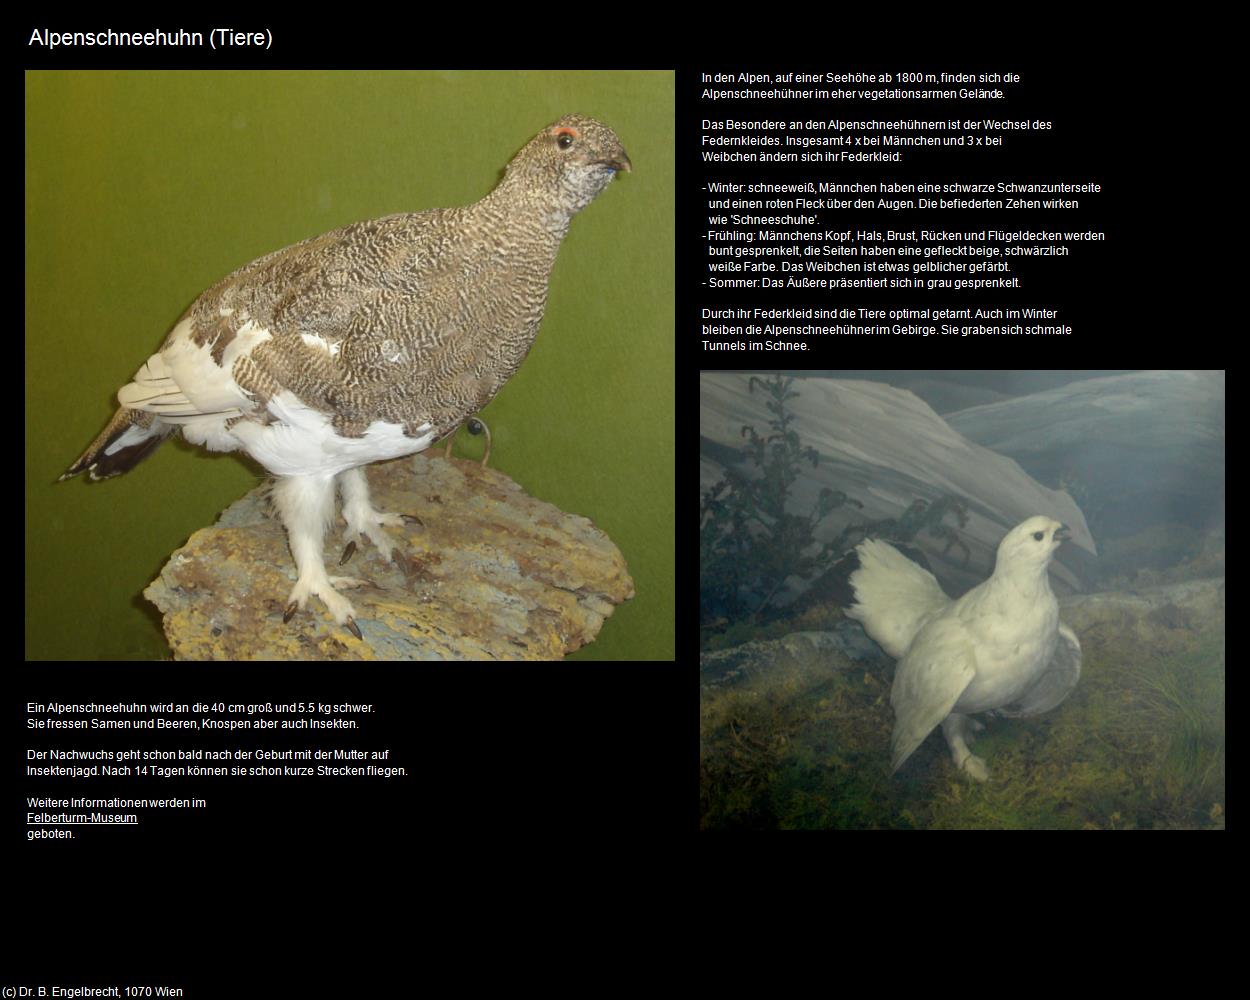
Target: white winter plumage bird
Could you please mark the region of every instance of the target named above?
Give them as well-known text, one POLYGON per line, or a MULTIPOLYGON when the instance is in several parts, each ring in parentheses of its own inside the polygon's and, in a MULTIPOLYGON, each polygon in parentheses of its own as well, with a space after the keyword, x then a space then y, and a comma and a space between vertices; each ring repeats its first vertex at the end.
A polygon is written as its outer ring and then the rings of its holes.
POLYGON ((983 728, 968 715, 990 711, 1009 717, 1036 715, 1057 706, 1074 689, 1080 674, 1080 644, 1072 630, 1059 622, 1057 602, 1049 585, 1047 571, 1052 555, 1067 536, 1067 528, 1052 518, 1036 515, 1013 528, 999 544, 993 575, 954 602, 945 595, 934 576, 884 542, 868 539, 857 547, 860 566, 849 578, 857 602, 847 611, 886 652, 898 659, 891 695, 896 720, 892 740, 892 770, 896 771, 939 723, 957 765, 978 781, 989 777, 984 761, 971 754, 966 742, 968 727, 983 728))

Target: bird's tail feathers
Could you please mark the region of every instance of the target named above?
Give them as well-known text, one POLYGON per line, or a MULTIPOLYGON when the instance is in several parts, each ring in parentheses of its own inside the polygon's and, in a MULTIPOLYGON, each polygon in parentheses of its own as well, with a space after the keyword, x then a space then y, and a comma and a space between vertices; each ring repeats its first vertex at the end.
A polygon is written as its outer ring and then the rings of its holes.
POLYGON ((65 480, 86 471, 94 481, 127 472, 154 451, 175 429, 151 413, 122 407, 117 411, 109 423, 81 455, 57 481, 65 480))
POLYGON ((849 578, 857 602, 847 610, 847 615, 861 622, 869 636, 896 660, 905 654, 917 632, 938 611, 951 602, 933 575, 888 544, 874 539, 865 539, 857 548, 860 566, 849 578))
POLYGON ((895 774, 916 750, 927 736, 927 732, 917 738, 914 734, 901 736, 896 725, 891 744, 891 775, 895 774))

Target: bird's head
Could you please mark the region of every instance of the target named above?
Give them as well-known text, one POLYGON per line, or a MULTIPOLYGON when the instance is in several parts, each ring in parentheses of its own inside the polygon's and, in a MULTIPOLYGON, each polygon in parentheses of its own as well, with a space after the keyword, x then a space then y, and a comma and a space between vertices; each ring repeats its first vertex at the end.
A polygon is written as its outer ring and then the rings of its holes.
POLYGON ((610 182, 618 171, 631 171, 632 165, 617 135, 607 126, 592 118, 570 113, 544 129, 517 153, 508 166, 508 180, 521 180, 545 195, 554 194, 558 209, 570 217, 590 203, 610 182))
POLYGON ((997 550, 995 573, 1018 571, 1038 570, 1044 573, 1054 552, 1070 535, 1069 530, 1061 522, 1049 517, 1040 515, 1029 518, 1011 530, 1001 541, 997 550))

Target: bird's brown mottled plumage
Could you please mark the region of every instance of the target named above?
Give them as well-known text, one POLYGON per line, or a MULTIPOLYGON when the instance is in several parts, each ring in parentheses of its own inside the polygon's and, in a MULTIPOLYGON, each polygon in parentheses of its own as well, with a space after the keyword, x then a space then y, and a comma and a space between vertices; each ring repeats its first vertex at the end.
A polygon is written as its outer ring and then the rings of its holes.
POLYGON ((198 297, 135 379, 118 393, 121 409, 61 479, 86 471, 95 479, 127 471, 175 430, 213 450, 245 450, 279 478, 274 499, 288 529, 301 574, 291 601, 301 607, 308 592, 320 595, 343 624, 351 605, 329 589, 322 564, 312 567, 298 549, 320 549, 321 524, 332 518, 335 477, 350 476, 354 515, 348 515, 347 480, 341 480, 349 531, 367 535, 389 554, 380 525, 396 523, 370 508, 362 475, 351 473, 368 462, 422 450, 485 406, 519 367, 535 338, 545 309, 550 272, 573 215, 589 204, 630 161, 613 130, 591 118, 569 114, 545 128, 516 154, 493 192, 472 205, 395 215, 342 227, 259 258, 229 275, 198 297))

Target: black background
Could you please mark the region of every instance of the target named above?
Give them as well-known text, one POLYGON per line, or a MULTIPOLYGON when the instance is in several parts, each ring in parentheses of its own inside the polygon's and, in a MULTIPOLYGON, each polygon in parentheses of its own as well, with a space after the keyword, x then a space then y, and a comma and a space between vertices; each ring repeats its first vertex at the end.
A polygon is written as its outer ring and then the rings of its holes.
MULTIPOLYGON (((989 117, 1043 117, 1057 123, 1053 133, 1008 133, 1008 148, 987 166, 944 167, 936 177, 1098 180, 1105 190, 1070 218, 1074 228, 1105 230, 1106 244, 1074 246, 1074 256, 1020 266, 1030 291, 1003 296, 1012 303, 1059 305, 1076 332, 1071 338, 909 340, 904 351, 862 338, 830 344, 802 361, 814 368, 1089 368, 1212 367, 1228 333, 1212 269, 1218 214, 1193 207, 1224 139, 1204 125, 1213 102, 1162 80, 1200 79, 1201 50, 1162 29, 1149 39, 1116 32, 1024 48, 1022 25, 991 40, 934 37, 902 54, 886 16, 870 36, 800 24, 768 36, 738 25, 726 43, 705 32, 660 32, 649 15, 634 31, 613 30, 612 46, 549 22, 532 42, 493 25, 491 45, 434 49, 384 21, 356 34, 311 18, 274 26, 283 48, 275 53, 44 52, 21 47, 27 67, 170 66, 405 68, 415 65, 677 68, 678 416, 672 457, 689 511, 679 523, 677 664, 317 667, 279 665, 14 665, 5 672, 4 859, 34 938, 43 937, 71 898, 93 915, 92 935, 122 931, 120 913, 139 913, 144 931, 170 920, 196 928, 217 901, 242 932, 260 907, 277 906, 282 920, 378 919, 373 902, 403 886, 400 912, 429 915, 431 898, 452 885, 457 901, 443 918, 464 927, 520 893, 526 907, 507 909, 521 935, 533 931, 523 913, 558 903, 571 934, 588 933, 597 909, 646 914, 643 927, 701 910, 688 880, 701 854, 726 860, 723 838, 698 838, 698 670, 694 502, 697 483, 698 371, 742 364, 742 358, 699 351, 699 308, 730 297, 702 289, 706 219, 698 123, 727 109, 698 103, 699 72, 879 69, 1017 71, 1028 83, 1011 104, 981 106, 989 117), (392 781, 199 779, 148 784, 25 780, 23 749, 35 742, 24 728, 26 701, 148 701, 167 700, 372 702, 380 713, 351 738, 308 734, 308 744, 389 747, 409 776, 392 781), (25 796, 155 794, 209 797, 210 810, 147 815, 140 829, 83 830, 74 842, 27 843, 25 796), (354 907, 336 909, 296 891, 351 885, 357 893, 354 907)), ((232 734, 211 737, 226 745, 293 745, 291 735, 232 734)), ((902 227, 962 228, 949 212, 892 218, 902 227)), ((1025 212, 998 219, 977 212, 977 228, 1034 228, 1025 212)), ((112 962, 150 968, 156 952, 139 940, 112 962)), ((906 149, 907 162, 890 176, 931 176, 924 150, 906 149)), ((878 116, 950 116, 935 108, 909 109, 881 102, 878 116)), ((222 970, 203 963, 179 968, 184 985, 222 970)), ((143 745, 186 745, 187 734, 144 735, 143 745)), ((48 23, 58 29, 133 26, 109 17, 97 24, 48 23)), ((800 368, 795 353, 771 357, 777 368, 800 368)), ((723 879, 773 885, 772 876, 727 875, 723 879)), ((90 740, 92 745, 133 745, 133 736, 90 740)), ((616 25, 642 15, 602 10, 616 25)), ((869 302, 869 293, 850 291, 844 302, 869 302)), ((791 117, 791 109, 759 108, 771 117, 791 117)), ((807 168, 775 170, 780 179, 807 168)))
MULTIPOLYGON (((1223 335, 1204 321, 1219 309, 1212 287, 1209 214, 1197 207, 1223 133, 1206 128, 1199 108, 1183 105, 1178 88, 1160 85, 1161 67, 1118 46, 1087 43, 1040 58, 1014 45, 971 47, 975 55, 961 57, 959 47, 928 54, 830 55, 820 60, 794 56, 710 60, 707 69, 770 73, 844 71, 1017 72, 1022 78, 1003 101, 810 103, 710 102, 688 105, 689 127, 679 129, 692 176, 703 168, 698 129, 700 119, 900 119, 993 118, 1050 120, 1053 130, 980 133, 1007 137, 1003 148, 902 147, 903 163, 836 165, 708 164, 707 173, 716 180, 918 180, 1099 182, 1101 193, 1065 195, 1081 201, 1079 210, 917 210, 822 213, 821 228, 1096 230, 1107 233, 1103 243, 1069 243, 1070 257, 1009 258, 1021 289, 947 290, 742 291, 698 288, 708 273, 693 244, 678 259, 695 272, 679 281, 679 292, 687 292, 687 340, 696 342, 697 366, 708 369, 887 367, 912 368, 1094 368, 1098 359, 1134 360, 1139 367, 1175 367, 1177 346, 1189 349, 1185 366, 1221 343, 1223 335), (808 352, 697 352, 701 307, 743 304, 771 306, 1050 306, 1061 310, 1054 323, 1072 325, 1072 337, 808 337, 808 352)), ((707 231, 707 193, 680 181, 685 216, 678 232, 696 235, 707 231)), ((697 94, 698 76, 690 72, 678 93, 697 94)))

